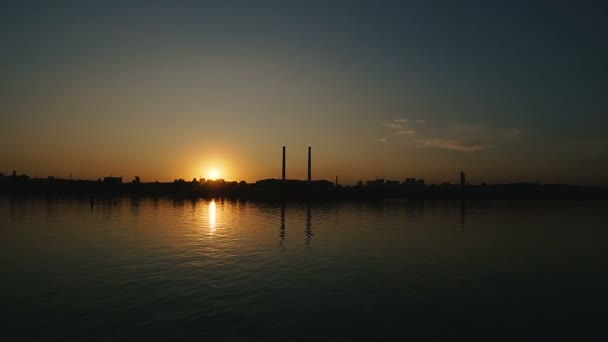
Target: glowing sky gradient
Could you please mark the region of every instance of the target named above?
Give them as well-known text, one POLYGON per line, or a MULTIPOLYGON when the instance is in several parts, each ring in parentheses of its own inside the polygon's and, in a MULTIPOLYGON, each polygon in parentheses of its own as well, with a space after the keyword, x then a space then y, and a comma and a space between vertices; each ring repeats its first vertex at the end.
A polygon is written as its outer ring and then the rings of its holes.
POLYGON ((607 45, 608 11, 600 3, 566 2, 456 1, 384 2, 375 1, 271 2, 127 1, 5 2, 0 5, 0 173, 20 172, 32 175, 97 179, 112 174, 130 180, 136 175, 147 181, 205 176, 215 167, 224 179, 252 181, 281 176, 281 146, 287 145, 287 177, 305 179, 307 146, 313 146, 313 178, 333 180, 337 174, 343 184, 382 176, 395 179, 420 176, 430 182, 457 181, 458 171, 465 170, 471 183, 488 182, 532 181, 608 185, 607 45))

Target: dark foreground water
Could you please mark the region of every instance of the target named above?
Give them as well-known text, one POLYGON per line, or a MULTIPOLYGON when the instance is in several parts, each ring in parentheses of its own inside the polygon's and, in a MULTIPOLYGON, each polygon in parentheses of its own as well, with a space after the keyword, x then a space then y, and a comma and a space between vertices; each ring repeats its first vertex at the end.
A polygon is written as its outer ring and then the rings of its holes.
POLYGON ((193 340, 369 340, 410 338, 424 340, 530 340, 567 337, 588 340, 606 340, 608 315, 608 203, 530 202, 421 202, 409 201, 353 202, 322 204, 249 202, 221 200, 180 201, 124 198, 90 206, 88 200, 0 199, 0 341, 37 340, 78 341, 193 340))

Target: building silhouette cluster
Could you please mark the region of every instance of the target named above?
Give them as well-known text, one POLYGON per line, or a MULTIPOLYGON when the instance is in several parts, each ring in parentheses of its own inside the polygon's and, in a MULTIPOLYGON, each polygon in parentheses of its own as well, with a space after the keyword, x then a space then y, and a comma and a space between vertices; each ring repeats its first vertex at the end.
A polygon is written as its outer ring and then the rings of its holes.
POLYGON ((104 196, 166 196, 189 197, 229 197, 275 199, 290 199, 387 198, 456 199, 571 199, 575 200, 598 199, 608 199, 608 188, 568 185, 543 185, 539 183, 518 183, 487 185, 483 183, 476 185, 467 183, 465 173, 461 171, 459 185, 446 182, 438 184, 426 184, 424 179, 406 178, 402 181, 380 178, 358 182, 353 186, 338 184, 338 176, 334 182, 326 180, 312 180, 312 148, 308 146, 308 169, 306 180, 288 179, 286 173, 286 146, 282 147, 282 170, 280 179, 271 178, 259 180, 254 183, 219 180, 194 179, 190 181, 176 179, 172 182, 143 182, 137 175, 131 182, 124 182, 121 176, 110 176, 93 180, 76 180, 51 177, 43 178, 32 178, 24 174, 19 175, 15 170, 9 175, 0 174, 0 194, 15 196, 37 195, 56 196, 68 195, 97 197, 104 196))

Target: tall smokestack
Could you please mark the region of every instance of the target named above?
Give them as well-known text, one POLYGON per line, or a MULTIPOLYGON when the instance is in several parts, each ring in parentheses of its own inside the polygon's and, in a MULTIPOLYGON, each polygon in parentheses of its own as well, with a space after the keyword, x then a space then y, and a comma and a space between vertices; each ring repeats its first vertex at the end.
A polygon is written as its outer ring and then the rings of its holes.
POLYGON ((286 148, 287 147, 283 146, 282 161, 282 180, 285 181, 286 175, 286 148))
POLYGON ((310 183, 311 179, 311 148, 309 145, 308 150, 308 180, 310 183))

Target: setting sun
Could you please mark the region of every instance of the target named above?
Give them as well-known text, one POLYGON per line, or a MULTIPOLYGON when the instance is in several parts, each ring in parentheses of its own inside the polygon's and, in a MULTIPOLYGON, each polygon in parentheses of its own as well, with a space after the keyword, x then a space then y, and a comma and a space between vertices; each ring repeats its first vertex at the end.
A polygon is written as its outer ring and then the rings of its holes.
POLYGON ((208 178, 212 180, 215 180, 219 178, 219 171, 216 169, 210 169, 208 173, 208 178))

